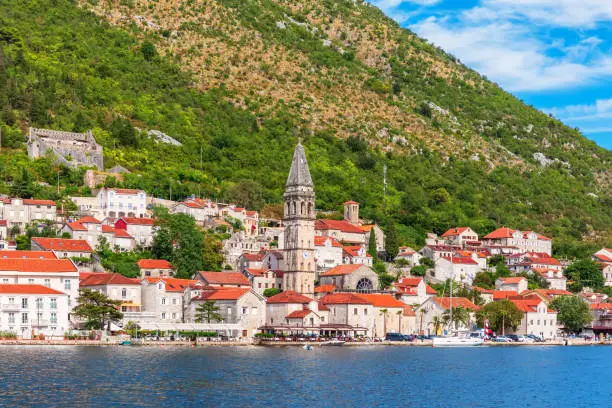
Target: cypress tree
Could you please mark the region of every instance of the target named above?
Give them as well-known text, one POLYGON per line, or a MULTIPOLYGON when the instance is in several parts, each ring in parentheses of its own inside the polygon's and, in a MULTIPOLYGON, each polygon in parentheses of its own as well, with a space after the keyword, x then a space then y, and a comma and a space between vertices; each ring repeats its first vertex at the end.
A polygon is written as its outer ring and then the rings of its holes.
POLYGON ((368 246, 368 254, 372 255, 373 261, 374 261, 378 260, 376 242, 376 237, 374 228, 373 227, 370 231, 369 241, 368 246))
POLYGON ((388 259, 395 259, 399 252, 399 241, 396 228, 394 223, 390 223, 387 229, 385 243, 385 250, 387 254, 388 259))

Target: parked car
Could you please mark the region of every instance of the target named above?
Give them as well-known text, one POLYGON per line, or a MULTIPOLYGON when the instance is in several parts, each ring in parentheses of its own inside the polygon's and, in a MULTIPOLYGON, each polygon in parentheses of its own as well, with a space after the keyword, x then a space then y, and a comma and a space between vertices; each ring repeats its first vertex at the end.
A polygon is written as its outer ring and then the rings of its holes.
POLYGON ((411 341, 413 340, 412 336, 408 335, 404 335, 399 333, 387 333, 385 339, 387 341, 411 341))
POLYGON ((493 341, 498 342, 512 342, 514 341, 510 338, 506 336, 498 336, 494 338, 493 341))
POLYGON ((531 339, 536 342, 541 342, 545 341, 539 336, 534 334, 529 334, 525 336, 531 339))
POLYGON ((517 338, 518 338, 518 342, 525 343, 534 343, 535 341, 535 340, 527 336, 523 335, 518 335, 517 338))
POLYGON ((509 334, 505 336, 507 337, 513 341, 515 342, 519 342, 519 338, 518 335, 514 334, 509 334))

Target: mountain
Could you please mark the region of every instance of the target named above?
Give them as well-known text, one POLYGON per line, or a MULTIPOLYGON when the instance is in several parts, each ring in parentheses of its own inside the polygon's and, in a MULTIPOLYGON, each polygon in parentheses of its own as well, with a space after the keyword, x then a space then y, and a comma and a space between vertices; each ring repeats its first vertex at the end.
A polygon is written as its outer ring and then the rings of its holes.
MULTIPOLYGON (((440 232, 453 225, 469 225, 482 234, 501 224, 538 231, 555 237, 555 253, 584 256, 595 245, 610 243, 612 226, 611 153, 583 137, 579 132, 521 102, 453 57, 399 26, 374 7, 362 1, 204 0, 4 0, 0 5, 0 118, 3 130, 0 192, 10 193, 23 184, 23 167, 39 182, 27 192, 56 199, 57 172, 49 158, 30 162, 24 152, 24 131, 30 126, 81 131, 92 128, 97 141, 104 146, 106 168, 119 164, 133 171, 122 183, 127 187, 141 187, 158 196, 180 198, 194 193, 254 207, 280 202, 294 145, 301 137, 307 152, 320 210, 337 210, 342 202, 352 198, 362 203, 362 214, 383 224, 397 222, 404 243, 421 244, 425 230, 440 232), (157 130, 181 142, 181 146, 160 142, 148 132, 157 130), (384 194, 384 168, 388 185, 384 194)), ((88 193, 79 180, 82 172, 60 168, 61 195, 88 193)))

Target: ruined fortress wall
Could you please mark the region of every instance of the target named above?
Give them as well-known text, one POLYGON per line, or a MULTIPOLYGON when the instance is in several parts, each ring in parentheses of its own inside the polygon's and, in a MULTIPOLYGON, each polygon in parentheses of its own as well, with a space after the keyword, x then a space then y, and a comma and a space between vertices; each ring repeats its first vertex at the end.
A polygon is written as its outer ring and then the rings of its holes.
POLYGON ((74 168, 79 165, 94 166, 99 170, 103 170, 103 147, 96 143, 91 131, 84 133, 78 133, 41 129, 30 128, 28 140, 28 153, 30 157, 37 158, 45 155, 48 151, 52 151, 58 158, 63 163, 74 168))

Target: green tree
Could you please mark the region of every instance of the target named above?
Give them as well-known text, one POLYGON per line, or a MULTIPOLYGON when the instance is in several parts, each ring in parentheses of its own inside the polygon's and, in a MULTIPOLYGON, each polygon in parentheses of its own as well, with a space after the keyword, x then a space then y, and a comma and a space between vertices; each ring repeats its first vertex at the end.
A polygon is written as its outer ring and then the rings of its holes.
POLYGON ((387 317, 389 313, 389 310, 385 308, 381 309, 380 310, 380 315, 383 316, 383 332, 386 336, 387 330, 387 317))
POLYGON ((16 249, 19 250, 30 250, 31 248, 31 243, 30 238, 26 235, 20 235, 15 238, 16 245, 16 249))
POLYGON ((118 117, 112 122, 110 126, 110 130, 112 134, 115 139, 120 145, 127 146, 136 146, 138 142, 136 134, 136 129, 132 125, 130 121, 122 117, 118 117))
POLYGON ((443 324, 442 318, 440 316, 436 315, 434 315, 430 323, 433 327, 434 331, 434 335, 438 335, 443 324))
POLYGON ((426 276, 426 273, 428 269, 425 265, 417 265, 412 268, 410 272, 412 276, 426 276))
POLYGON ((484 321, 489 320, 489 327, 493 330, 504 335, 506 330, 516 330, 522 319, 524 314, 514 303, 506 299, 507 300, 498 301, 489 303, 482 307, 476 314, 477 322, 480 327, 484 327, 484 321))
POLYGON ((386 233, 385 242, 385 250, 387 254, 387 258, 392 260, 396 257, 399 252, 399 239, 397 231, 395 224, 392 221, 388 226, 386 233))
POLYGON ((209 271, 220 271, 222 264, 224 260, 224 256, 222 252, 222 243, 217 236, 211 233, 207 233, 205 237, 202 254, 203 260, 203 269, 209 271))
POLYGON ((263 295, 267 298, 271 297, 282 292, 281 291, 279 288, 268 288, 264 290, 263 295))
POLYGON ((73 309, 72 314, 84 320, 88 328, 95 329, 106 329, 107 323, 119 321, 123 318, 123 314, 118 309, 121 301, 110 299, 100 292, 85 288, 79 288, 79 297, 77 300, 77 306, 73 309))
MULTIPOLYGON (((463 325, 464 327, 468 327, 470 323, 470 311, 462 306, 453 307, 453 311, 452 315, 454 326, 456 330, 463 325)), ((446 310, 442 316, 442 320, 445 325, 450 325, 450 310, 446 310)))
POLYGON ((566 268, 565 273, 568 279, 573 282, 568 288, 574 292, 579 292, 582 288, 587 287, 596 290, 604 286, 605 279, 599 265, 595 262, 588 259, 580 260, 574 262, 566 268))
POLYGON ((141 52, 143 56, 146 61, 150 61, 154 59, 158 54, 158 53, 155 46, 151 41, 147 40, 146 40, 141 47, 141 52))
POLYGON ((36 189, 32 178, 29 172, 25 166, 21 170, 21 176, 14 181, 10 189, 11 194, 16 197, 25 198, 33 198, 36 189))
POLYGON ((195 311, 195 321, 199 323, 205 322, 207 323, 216 322, 220 322, 223 320, 221 315, 218 313, 220 309, 215 303, 215 302, 210 300, 206 300, 205 302, 198 305, 195 311))
POLYGON ((370 231, 368 246, 368 254, 372 257, 373 261, 378 259, 378 253, 376 243, 376 239, 375 230, 372 228, 370 231))
POLYGON ((250 210, 258 210, 264 205, 263 196, 263 189, 260 183, 252 180, 243 180, 232 186, 227 193, 227 199, 232 202, 234 202, 250 210))
POLYGON ((558 312, 557 320, 565 326, 565 328, 573 332, 578 332, 580 331, 593 320, 589 305, 585 302, 581 296, 574 295, 576 296, 559 296, 552 300, 550 307, 558 312))
POLYGON ((428 268, 434 268, 435 265, 432 259, 426 257, 422 257, 419 261, 419 264, 427 267, 428 268))
POLYGON ((173 252, 172 238, 170 232, 166 226, 163 226, 158 229, 155 234, 152 245, 151 250, 151 254, 157 259, 171 259, 173 252))
POLYGON ((477 286, 486 289, 495 289, 495 278, 491 272, 483 271, 476 274, 472 283, 473 286, 477 286))

